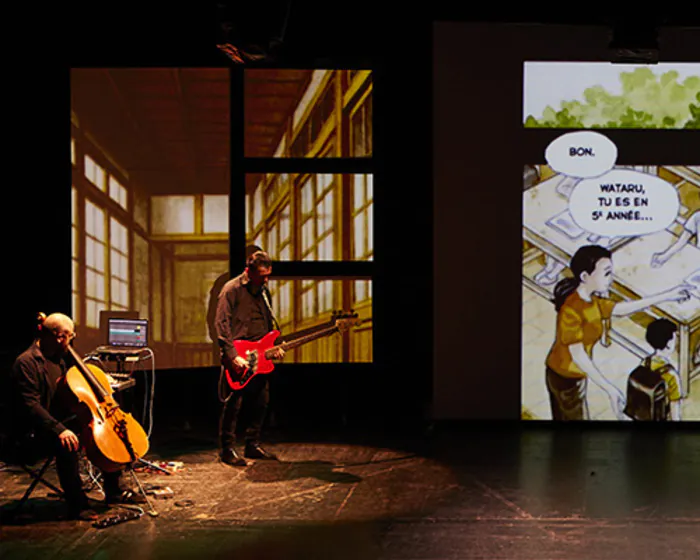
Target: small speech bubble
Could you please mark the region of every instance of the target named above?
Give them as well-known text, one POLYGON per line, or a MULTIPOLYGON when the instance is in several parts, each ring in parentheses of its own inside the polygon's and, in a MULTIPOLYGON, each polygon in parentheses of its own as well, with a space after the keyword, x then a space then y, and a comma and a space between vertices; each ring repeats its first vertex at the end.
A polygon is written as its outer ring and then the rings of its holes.
POLYGON ((594 131, 577 131, 562 135, 550 143, 545 152, 545 158, 550 167, 557 172, 573 177, 584 178, 597 177, 612 169, 615 165, 618 153, 617 146, 606 136, 594 131))
POLYGON ((578 226, 590 232, 609 237, 645 235, 666 229, 677 217, 680 207, 679 195, 673 185, 656 176, 628 169, 615 169, 602 176, 581 181, 573 191, 569 200, 569 211, 578 226))

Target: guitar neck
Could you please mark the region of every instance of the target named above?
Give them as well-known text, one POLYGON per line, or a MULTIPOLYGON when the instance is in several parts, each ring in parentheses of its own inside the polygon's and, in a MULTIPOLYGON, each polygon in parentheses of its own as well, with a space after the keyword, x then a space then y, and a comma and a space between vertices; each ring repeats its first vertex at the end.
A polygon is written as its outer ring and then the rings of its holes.
MULTIPOLYGON (((340 330, 336 323, 332 326, 323 328, 307 335, 301 336, 293 340, 270 348, 265 351, 266 356, 269 358, 277 349, 281 349, 285 351, 290 350, 307 343, 332 334, 340 330)), ((372 319, 362 319, 364 320, 355 321, 355 325, 359 325, 368 322, 372 319)))
POLYGON ((295 340, 278 345, 266 350, 266 354, 271 353, 278 349, 281 349, 285 351, 292 349, 312 341, 332 334, 338 330, 338 326, 334 326, 323 329, 311 334, 297 338, 295 340))

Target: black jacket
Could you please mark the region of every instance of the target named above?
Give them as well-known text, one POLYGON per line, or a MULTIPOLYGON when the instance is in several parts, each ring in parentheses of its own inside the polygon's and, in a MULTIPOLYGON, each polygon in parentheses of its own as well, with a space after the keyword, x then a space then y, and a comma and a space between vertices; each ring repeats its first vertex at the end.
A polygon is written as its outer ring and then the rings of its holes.
POLYGON ((11 432, 16 434, 37 430, 54 432, 57 436, 67 428, 59 420, 65 420, 69 412, 62 401, 56 398, 57 384, 58 378, 66 372, 72 363, 63 358, 52 366, 42 352, 36 341, 15 360, 10 376, 9 391, 9 401, 11 413, 9 419, 13 425, 9 427, 11 432))

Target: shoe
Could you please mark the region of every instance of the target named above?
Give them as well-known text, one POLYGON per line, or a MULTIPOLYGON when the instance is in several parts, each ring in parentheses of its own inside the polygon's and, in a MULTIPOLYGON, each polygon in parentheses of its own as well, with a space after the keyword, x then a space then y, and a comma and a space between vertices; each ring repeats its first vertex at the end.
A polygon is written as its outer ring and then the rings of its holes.
POLYGON ((115 504, 142 504, 147 502, 144 496, 131 490, 127 489, 118 493, 112 494, 108 493, 105 497, 105 501, 108 505, 115 504))
POLYGON ((220 460, 225 463, 232 466, 247 466, 247 463, 244 458, 240 457, 233 448, 226 448, 221 451, 220 456, 220 460))
POLYGON ((278 460, 276 455, 265 450, 257 443, 247 443, 245 447, 244 456, 248 458, 255 459, 278 460))

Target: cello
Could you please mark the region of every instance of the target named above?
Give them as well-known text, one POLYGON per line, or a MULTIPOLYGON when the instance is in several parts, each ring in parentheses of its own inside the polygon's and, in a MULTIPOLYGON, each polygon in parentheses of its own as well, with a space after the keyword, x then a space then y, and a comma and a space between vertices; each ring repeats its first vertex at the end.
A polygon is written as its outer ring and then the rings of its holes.
MULTIPOLYGON (((144 430, 131 414, 124 412, 113 396, 113 390, 105 373, 98 367, 92 364, 85 364, 72 346, 68 344, 68 351, 75 363, 58 382, 62 390, 67 390, 74 397, 69 399, 71 407, 83 426, 80 437, 88 459, 104 472, 118 471, 133 463, 146 454, 149 448, 148 438, 144 430)), ((38 317, 40 329, 43 325, 46 315, 41 312, 38 317)))

